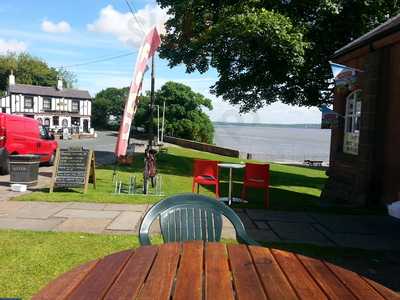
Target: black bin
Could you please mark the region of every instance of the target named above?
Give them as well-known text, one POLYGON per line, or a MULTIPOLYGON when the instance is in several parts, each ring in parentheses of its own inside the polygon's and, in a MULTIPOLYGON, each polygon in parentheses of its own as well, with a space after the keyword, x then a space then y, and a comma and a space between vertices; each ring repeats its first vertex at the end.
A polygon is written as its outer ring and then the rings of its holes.
POLYGON ((24 184, 29 186, 33 186, 37 184, 40 159, 40 155, 10 155, 9 158, 10 182, 12 184, 18 183, 19 184, 24 184))

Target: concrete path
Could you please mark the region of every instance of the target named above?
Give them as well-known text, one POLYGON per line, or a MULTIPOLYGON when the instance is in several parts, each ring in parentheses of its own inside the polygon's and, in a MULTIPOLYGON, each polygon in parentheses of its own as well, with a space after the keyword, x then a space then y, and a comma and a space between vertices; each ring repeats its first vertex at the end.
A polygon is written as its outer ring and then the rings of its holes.
MULTIPOLYGON (((400 250, 400 221, 386 216, 345 216, 310 213, 269 211, 252 209, 236 209, 238 214, 242 220, 250 236, 259 241, 276 242, 302 243, 326 246, 335 246, 379 250, 400 250)), ((4 201, 0 203, 0 229, 18 229, 44 231, 50 231, 125 234, 137 234, 140 222, 145 212, 149 209, 149 205, 78 203, 63 203, 4 201)), ((228 238, 235 238, 235 230, 228 220, 224 220, 223 237, 228 238)), ((153 233, 160 233, 159 224, 155 223, 152 228, 153 233)))
POLYGON ((34 191, 39 190, 43 188, 48 187, 51 180, 53 169, 53 167, 40 167, 39 169, 39 173, 38 184, 35 186, 29 189, 28 191, 24 193, 16 192, 11 191, 10 186, 10 176, 8 175, 0 175, 0 204, 2 201, 6 201, 14 197, 19 196, 23 194, 30 193, 34 191))

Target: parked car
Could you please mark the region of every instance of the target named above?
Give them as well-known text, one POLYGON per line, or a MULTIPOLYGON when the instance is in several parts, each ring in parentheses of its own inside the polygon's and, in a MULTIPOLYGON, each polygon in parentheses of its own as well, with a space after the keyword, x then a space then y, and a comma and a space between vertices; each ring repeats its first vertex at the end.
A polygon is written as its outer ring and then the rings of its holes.
POLYGON ((46 163, 52 165, 54 161, 56 152, 58 145, 56 141, 54 141, 54 136, 48 132, 46 127, 40 125, 38 121, 32 118, 0 113, 0 174, 8 174, 9 166, 9 155, 18 154, 35 154, 40 155, 40 159, 41 163, 46 163))

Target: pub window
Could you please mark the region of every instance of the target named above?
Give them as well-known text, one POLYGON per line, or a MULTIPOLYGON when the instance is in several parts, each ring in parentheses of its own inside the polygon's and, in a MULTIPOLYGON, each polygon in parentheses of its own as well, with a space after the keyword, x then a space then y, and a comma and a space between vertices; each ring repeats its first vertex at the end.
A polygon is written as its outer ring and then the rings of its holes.
POLYGON ((53 116, 53 126, 59 126, 59 117, 57 116, 53 116))
POLYGON ((51 98, 43 98, 43 109, 46 110, 51 110, 51 98))
POLYGON ((33 97, 29 97, 25 96, 24 99, 24 108, 27 109, 32 109, 33 107, 33 97))
POLYGON ((349 154, 358 155, 359 142, 360 128, 361 112, 362 100, 362 90, 356 90, 347 96, 346 101, 345 123, 345 127, 343 148, 343 152, 349 154))
POLYGON ((63 119, 62 122, 62 126, 63 128, 67 128, 68 126, 68 120, 67 119, 63 119))
POLYGON ((72 103, 72 112, 79 112, 79 101, 75 100, 73 100, 72 103))
POLYGON ((49 118, 45 118, 44 121, 43 125, 47 127, 51 126, 50 125, 50 119, 49 118))

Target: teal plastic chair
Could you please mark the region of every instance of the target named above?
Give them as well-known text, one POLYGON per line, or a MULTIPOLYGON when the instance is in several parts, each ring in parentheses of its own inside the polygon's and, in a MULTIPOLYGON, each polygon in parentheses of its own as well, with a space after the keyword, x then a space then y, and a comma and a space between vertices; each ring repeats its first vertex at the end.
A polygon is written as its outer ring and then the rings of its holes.
POLYGON ((245 228, 241 220, 233 210, 222 202, 206 196, 190 193, 173 196, 161 201, 153 206, 146 214, 141 223, 139 231, 139 238, 141 245, 150 245, 149 231, 151 225, 158 216, 160 220, 161 231, 164 242, 179 242, 191 240, 200 240, 213 242, 221 240, 222 226, 222 215, 226 217, 233 225, 236 231, 236 236, 238 241, 243 243, 257 245, 257 243, 247 235, 245 228))

